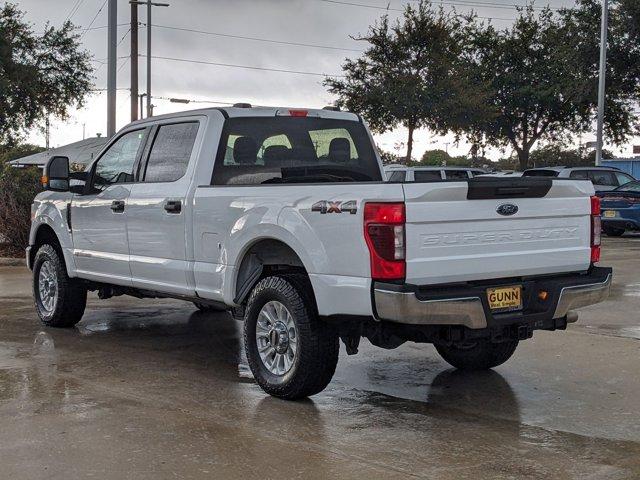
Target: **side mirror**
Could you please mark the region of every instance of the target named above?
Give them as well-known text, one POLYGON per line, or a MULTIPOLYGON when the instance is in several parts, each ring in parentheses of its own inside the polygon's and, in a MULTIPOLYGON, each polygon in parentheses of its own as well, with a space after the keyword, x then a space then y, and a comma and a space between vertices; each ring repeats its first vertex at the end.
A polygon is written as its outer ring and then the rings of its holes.
POLYGON ((57 191, 64 192, 69 191, 69 158, 65 156, 53 156, 47 163, 44 170, 42 180, 42 184, 45 190, 57 191))

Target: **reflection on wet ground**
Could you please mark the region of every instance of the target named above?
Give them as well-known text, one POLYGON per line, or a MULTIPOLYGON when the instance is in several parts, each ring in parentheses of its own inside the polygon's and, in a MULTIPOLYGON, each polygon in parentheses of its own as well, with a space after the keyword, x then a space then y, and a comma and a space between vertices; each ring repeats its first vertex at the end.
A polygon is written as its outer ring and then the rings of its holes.
MULTIPOLYGON (((220 478, 437 478, 446 479, 545 478, 640 478, 640 346, 637 296, 624 295, 584 312, 584 323, 565 332, 536 334, 534 340, 522 344, 512 361, 494 371, 470 374, 453 370, 440 360, 431 346, 407 344, 394 351, 377 350, 364 341, 359 356, 347 357, 343 350, 335 379, 324 393, 304 402, 285 402, 265 396, 252 381, 241 346, 241 324, 225 314, 198 313, 188 304, 175 301, 141 301, 124 297, 102 302, 92 299, 87 314, 75 330, 41 328, 30 305, 28 273, 23 269, 0 269, 0 285, 11 285, 13 296, 0 295, 0 479, 96 477, 101 479, 220 478)), ((637 282, 632 271, 634 258, 612 259, 624 265, 615 277, 620 292, 637 282)))

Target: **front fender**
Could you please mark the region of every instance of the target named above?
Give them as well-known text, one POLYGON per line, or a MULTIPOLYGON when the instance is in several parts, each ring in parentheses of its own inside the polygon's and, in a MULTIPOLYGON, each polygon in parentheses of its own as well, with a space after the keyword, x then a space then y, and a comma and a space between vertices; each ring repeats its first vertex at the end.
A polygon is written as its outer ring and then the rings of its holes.
POLYGON ((68 193, 50 192, 44 192, 36 197, 32 209, 32 221, 29 238, 29 246, 35 245, 37 236, 41 228, 45 225, 51 228, 55 234, 62 249, 69 276, 75 276, 75 264, 73 256, 73 243, 71 231, 67 222, 67 210, 70 206, 72 194, 68 193))

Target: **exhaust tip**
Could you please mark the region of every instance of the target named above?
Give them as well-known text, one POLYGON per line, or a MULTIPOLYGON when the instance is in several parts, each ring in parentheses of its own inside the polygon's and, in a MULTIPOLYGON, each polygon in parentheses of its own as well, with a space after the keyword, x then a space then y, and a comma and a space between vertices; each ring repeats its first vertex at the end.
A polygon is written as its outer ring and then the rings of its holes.
POLYGON ((567 323, 573 323, 577 322, 578 318, 578 313, 575 311, 572 310, 568 311, 566 315, 566 319, 567 323))

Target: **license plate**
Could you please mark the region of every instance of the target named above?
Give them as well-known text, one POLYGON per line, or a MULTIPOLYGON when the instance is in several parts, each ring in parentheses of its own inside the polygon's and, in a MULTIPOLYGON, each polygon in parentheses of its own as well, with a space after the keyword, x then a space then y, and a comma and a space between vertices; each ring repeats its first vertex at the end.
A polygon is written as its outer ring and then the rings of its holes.
POLYGON ((522 309, 522 288, 519 284, 518 286, 514 286, 491 288, 487 289, 487 297, 489 306, 492 310, 503 311, 510 311, 522 309))
POLYGON ((603 213, 603 217, 608 218, 613 218, 617 216, 617 212, 616 211, 606 210, 603 213))

